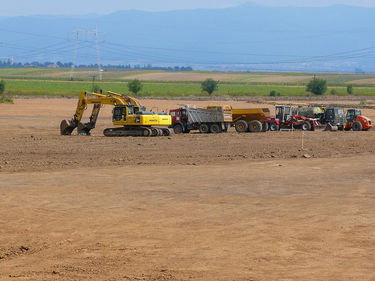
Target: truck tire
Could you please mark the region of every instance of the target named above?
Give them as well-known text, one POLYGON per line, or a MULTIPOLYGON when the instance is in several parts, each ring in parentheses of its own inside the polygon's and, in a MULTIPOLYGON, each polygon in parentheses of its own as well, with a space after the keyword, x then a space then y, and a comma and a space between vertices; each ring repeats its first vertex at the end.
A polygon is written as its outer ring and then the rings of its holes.
POLYGON ((312 128, 312 126, 310 122, 306 121, 303 122, 301 127, 303 131, 310 131, 312 128))
POLYGON ((272 131, 278 131, 280 129, 278 124, 274 122, 273 122, 269 124, 269 130, 272 131))
POLYGON ((224 127, 223 131, 226 132, 227 132, 230 126, 230 123, 224 123, 224 127))
POLYGON ((221 129, 219 125, 214 123, 215 124, 211 124, 210 127, 210 129, 211 133, 218 134, 216 133, 221 133, 221 129))
POLYGON ((363 127, 361 123, 362 122, 357 121, 355 123, 354 121, 353 128, 352 126, 353 131, 362 131, 363 127))
POLYGON ((262 130, 262 124, 261 122, 257 120, 252 120, 254 121, 249 122, 249 131, 252 132, 261 132, 262 130))
POLYGON ((246 121, 242 120, 238 120, 235 124, 235 128, 238 133, 240 133, 247 132, 248 130, 248 125, 246 121))
POLYGON ((177 124, 173 126, 173 130, 175 134, 179 134, 183 133, 183 126, 181 124, 177 124))
POLYGON ((163 135, 164 136, 170 136, 171 134, 171 130, 168 128, 164 128, 162 129, 163 135))
POLYGON ((210 132, 209 127, 207 124, 204 123, 200 125, 199 128, 200 133, 208 133, 210 132))
POLYGON ((268 122, 264 122, 262 127, 262 131, 265 132, 269 130, 269 126, 268 122))

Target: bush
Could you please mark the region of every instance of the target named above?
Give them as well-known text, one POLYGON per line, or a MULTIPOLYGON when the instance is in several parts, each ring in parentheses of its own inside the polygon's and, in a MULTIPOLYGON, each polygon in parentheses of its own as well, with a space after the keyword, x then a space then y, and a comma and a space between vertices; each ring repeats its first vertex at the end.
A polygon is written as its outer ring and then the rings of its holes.
POLYGON ((347 88, 347 92, 350 96, 351 95, 355 92, 353 90, 353 85, 348 85, 347 88))
POLYGON ((134 79, 134 80, 128 82, 127 87, 128 85, 128 90, 134 94, 134 95, 138 95, 136 94, 141 91, 143 87, 142 83, 138 79, 134 79))
POLYGON ((95 83, 92 87, 92 92, 94 93, 98 93, 100 90, 100 86, 96 84, 95 83))
POLYGON ((334 89, 333 88, 330 92, 331 95, 337 95, 337 91, 334 89))
POLYGON ((211 96, 213 92, 217 90, 218 88, 218 81, 216 81, 210 78, 209 78, 204 81, 203 81, 201 85, 202 91, 205 91, 211 96))
POLYGON ((274 90, 270 91, 270 96, 274 96, 272 97, 277 96, 281 96, 280 92, 275 92, 277 91, 274 90))
POLYGON ((327 84, 326 80, 319 78, 314 77, 311 81, 307 84, 306 89, 307 92, 310 92, 316 95, 323 95, 327 90, 327 84))
POLYGON ((5 83, 2 79, 0 82, 0 95, 2 95, 4 93, 5 89, 5 83))

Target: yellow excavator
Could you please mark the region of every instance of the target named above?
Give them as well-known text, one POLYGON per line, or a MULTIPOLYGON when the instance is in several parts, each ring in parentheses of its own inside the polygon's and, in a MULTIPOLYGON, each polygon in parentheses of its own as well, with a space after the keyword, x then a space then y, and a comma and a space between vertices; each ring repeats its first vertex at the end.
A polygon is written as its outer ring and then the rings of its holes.
POLYGON ((100 110, 103 105, 114 105, 112 120, 114 125, 120 127, 114 128, 108 128, 103 131, 104 135, 109 137, 132 136, 142 136, 146 137, 153 136, 168 136, 172 133, 168 127, 172 124, 171 116, 162 112, 158 113, 152 112, 148 112, 135 98, 109 91, 100 90, 99 94, 85 91, 81 92, 75 114, 71 120, 62 120, 60 127, 60 131, 61 135, 71 135, 76 127, 79 135, 90 135, 90 131, 95 128, 96 123, 100 110), (88 123, 81 123, 83 114, 89 104, 93 105, 92 112, 88 123), (155 126, 162 126, 161 128, 155 126))

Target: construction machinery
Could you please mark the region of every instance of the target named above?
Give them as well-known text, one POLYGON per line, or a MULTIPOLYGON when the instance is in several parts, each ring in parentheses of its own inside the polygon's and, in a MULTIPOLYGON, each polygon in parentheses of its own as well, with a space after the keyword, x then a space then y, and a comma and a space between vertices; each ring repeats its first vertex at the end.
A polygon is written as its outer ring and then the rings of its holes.
POLYGON ((232 109, 232 126, 234 126, 237 132, 241 133, 246 132, 260 132, 268 130, 268 123, 264 121, 270 117, 270 110, 267 108, 248 108, 246 109, 232 109))
POLYGON ((313 131, 320 126, 319 120, 315 118, 311 118, 299 115, 293 113, 293 106, 277 105, 275 107, 275 117, 269 118, 264 121, 268 123, 270 131, 281 130, 287 130, 300 129, 306 131, 313 131))
POLYGON ((171 116, 164 113, 160 113, 148 112, 135 98, 109 91, 101 91, 98 93, 94 93, 83 91, 80 95, 75 114, 71 120, 63 120, 60 125, 60 131, 61 135, 71 135, 76 127, 79 135, 90 135, 90 131, 95 128, 96 123, 100 110, 103 105, 110 105, 114 106, 112 119, 113 125, 120 127, 104 129, 104 135, 109 137, 130 136, 169 136, 171 132, 167 126, 171 125, 171 116), (82 117, 89 104, 93 105, 92 112, 87 123, 81 123, 82 117))
POLYGON ((172 118, 172 127, 175 134, 188 133, 192 130, 198 130, 202 133, 217 133, 226 132, 230 126, 231 118, 231 113, 228 117, 228 109, 230 108, 225 108, 225 113, 223 107, 218 106, 207 109, 205 108, 198 108, 195 106, 191 106, 186 104, 182 104, 180 108, 170 110, 170 114, 172 118))
POLYGON ((346 124, 346 120, 345 111, 343 108, 339 107, 328 107, 324 108, 324 113, 321 115, 319 120, 321 124, 325 124, 327 125, 326 130, 338 130, 343 131, 346 124))
POLYGON ((360 109, 349 109, 348 111, 347 109, 346 119, 346 123, 344 129, 347 131, 351 130, 356 131, 366 131, 372 128, 373 126, 372 121, 367 117, 362 115, 362 113, 360 109))

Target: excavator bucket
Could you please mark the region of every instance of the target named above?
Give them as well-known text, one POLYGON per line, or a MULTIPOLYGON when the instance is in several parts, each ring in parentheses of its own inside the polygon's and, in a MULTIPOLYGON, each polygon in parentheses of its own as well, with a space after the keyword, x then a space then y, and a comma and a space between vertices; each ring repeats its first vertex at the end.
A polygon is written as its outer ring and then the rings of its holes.
POLYGON ((79 135, 85 136, 89 136, 90 135, 91 127, 88 126, 88 124, 86 124, 79 122, 77 130, 79 135))
POLYGON ((66 120, 62 120, 60 126, 60 134, 63 135, 71 135, 73 131, 73 130, 77 127, 70 122, 71 121, 66 120))
POLYGON ((338 130, 338 126, 334 126, 329 123, 328 123, 325 129, 325 131, 337 131, 338 130))

